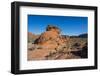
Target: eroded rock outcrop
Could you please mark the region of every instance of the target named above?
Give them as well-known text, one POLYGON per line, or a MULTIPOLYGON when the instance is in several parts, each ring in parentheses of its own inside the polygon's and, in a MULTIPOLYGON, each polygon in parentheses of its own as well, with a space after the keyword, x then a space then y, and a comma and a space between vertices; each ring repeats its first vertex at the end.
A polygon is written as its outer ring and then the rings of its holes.
POLYGON ((65 44, 67 40, 62 37, 60 33, 61 33, 60 29, 57 27, 52 25, 48 25, 45 32, 41 34, 39 38, 35 40, 34 44, 40 45, 44 47, 46 47, 50 49, 57 49, 58 46, 63 45, 65 44))
POLYGON ((48 25, 45 32, 43 33, 35 40, 33 45, 30 46, 32 47, 28 49, 31 50, 32 50, 30 54, 32 58, 33 56, 33 59, 44 59, 44 58, 52 53, 57 53, 55 52, 63 50, 64 46, 66 46, 67 39, 65 39, 65 38, 61 36, 61 30, 57 27, 53 25, 48 25))
MULTIPOLYGON (((80 37, 79 39, 77 38, 71 38, 65 35, 61 35, 61 28, 60 30, 57 26, 53 25, 48 25, 45 32, 44 32, 36 38, 36 36, 32 43, 29 43, 28 46, 28 60, 48 60, 63 59, 69 59, 80 58, 82 55, 82 57, 84 56, 84 58, 87 57, 87 44, 84 45, 83 42, 85 41, 81 42, 80 37), (84 55, 83 54, 84 52, 84 55)), ((30 35, 32 35, 31 32, 30 35)))

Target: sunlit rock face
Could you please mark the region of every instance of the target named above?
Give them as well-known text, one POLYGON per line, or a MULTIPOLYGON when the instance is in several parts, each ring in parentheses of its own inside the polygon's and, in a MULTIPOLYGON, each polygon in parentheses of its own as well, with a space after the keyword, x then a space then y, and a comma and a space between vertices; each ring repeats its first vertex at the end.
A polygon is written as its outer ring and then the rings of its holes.
POLYGON ((53 25, 48 25, 45 32, 41 34, 39 38, 34 42, 36 44, 47 47, 51 49, 52 47, 52 49, 56 49, 57 47, 58 46, 64 44, 65 40, 66 41, 60 34, 61 32, 59 28, 53 25))

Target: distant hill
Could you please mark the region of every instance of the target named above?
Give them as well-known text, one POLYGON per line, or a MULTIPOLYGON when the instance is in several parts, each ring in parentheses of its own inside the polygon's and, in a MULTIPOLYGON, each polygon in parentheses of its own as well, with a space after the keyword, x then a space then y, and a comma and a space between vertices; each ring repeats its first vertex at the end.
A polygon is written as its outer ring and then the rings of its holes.
POLYGON ((36 35, 30 32, 28 32, 28 42, 32 42, 38 38, 39 36, 40 35, 36 35))
POLYGON ((88 36, 88 34, 86 33, 82 34, 81 34, 77 36, 69 36, 72 38, 87 38, 88 36))
POLYGON ((88 36, 88 34, 86 32, 85 34, 81 34, 77 37, 83 38, 87 38, 88 36))

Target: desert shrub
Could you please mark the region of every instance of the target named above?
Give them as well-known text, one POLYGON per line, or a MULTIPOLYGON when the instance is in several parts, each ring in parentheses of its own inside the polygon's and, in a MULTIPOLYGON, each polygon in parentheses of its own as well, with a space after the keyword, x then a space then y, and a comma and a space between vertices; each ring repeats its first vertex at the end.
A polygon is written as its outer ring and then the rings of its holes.
POLYGON ((32 47, 27 49, 31 51, 35 49, 36 48, 32 47))
POLYGON ((42 47, 38 47, 37 49, 42 49, 42 47))
POLYGON ((75 43, 73 46, 77 47, 81 45, 79 43, 75 43))

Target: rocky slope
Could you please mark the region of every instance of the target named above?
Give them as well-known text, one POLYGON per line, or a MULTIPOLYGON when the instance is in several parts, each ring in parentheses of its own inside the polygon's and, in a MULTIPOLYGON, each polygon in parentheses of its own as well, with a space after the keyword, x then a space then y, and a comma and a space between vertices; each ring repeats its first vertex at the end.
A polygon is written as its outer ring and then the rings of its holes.
MULTIPOLYGON (((31 40, 28 44, 28 60, 49 60, 64 59, 71 59, 82 58, 86 58, 87 56, 87 39, 85 38, 86 39, 82 38, 71 38, 67 36, 61 35, 61 30, 57 27, 53 25, 48 25, 45 32, 41 34, 41 35, 37 37, 33 37, 33 36, 30 38, 34 39, 32 43, 31 44, 31 40), (84 56, 83 54, 84 52, 84 56)), ((31 36, 31 33, 30 34, 31 36)))
POLYGON ((30 32, 28 32, 28 43, 33 42, 40 36, 38 35, 36 35, 30 32))

